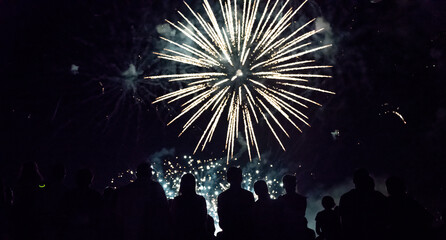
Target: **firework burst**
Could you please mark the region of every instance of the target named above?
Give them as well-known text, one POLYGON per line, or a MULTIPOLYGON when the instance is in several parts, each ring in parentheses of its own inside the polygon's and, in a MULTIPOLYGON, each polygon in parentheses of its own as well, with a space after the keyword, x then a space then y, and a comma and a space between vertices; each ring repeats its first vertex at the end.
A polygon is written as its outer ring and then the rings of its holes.
POLYGON ((306 55, 331 46, 329 45, 311 47, 310 37, 322 30, 302 31, 314 21, 314 19, 307 22, 289 34, 285 34, 292 24, 292 20, 307 1, 305 1, 296 9, 291 8, 285 9, 289 1, 280 6, 279 1, 268 1, 265 5, 258 0, 245 0, 239 3, 235 0, 219 1, 222 17, 218 19, 209 2, 204 0, 203 5, 206 14, 205 18, 185 3, 193 18, 189 18, 178 10, 183 21, 173 22, 166 20, 169 24, 187 37, 193 44, 180 43, 161 37, 174 47, 164 49, 165 53, 155 53, 159 58, 192 66, 198 71, 191 73, 151 76, 145 77, 149 79, 167 79, 171 82, 184 82, 188 86, 157 98, 154 103, 167 100, 169 103, 188 98, 182 105, 183 111, 168 124, 170 124, 191 111, 192 115, 183 127, 180 136, 188 129, 206 112, 211 112, 212 116, 195 149, 194 153, 199 149, 203 150, 212 139, 219 122, 224 117, 227 121, 226 143, 227 159, 233 158, 235 139, 239 138, 239 130, 244 134, 250 160, 254 149, 260 159, 260 153, 254 125, 263 119, 284 151, 285 148, 276 130, 290 137, 280 119, 284 119, 301 132, 297 122, 310 126, 308 118, 300 109, 308 108, 307 104, 321 105, 317 102, 295 93, 297 89, 314 91, 331 94, 335 93, 306 85, 312 78, 327 78, 331 76, 311 73, 307 71, 332 67, 314 64, 315 60, 303 59, 306 55))

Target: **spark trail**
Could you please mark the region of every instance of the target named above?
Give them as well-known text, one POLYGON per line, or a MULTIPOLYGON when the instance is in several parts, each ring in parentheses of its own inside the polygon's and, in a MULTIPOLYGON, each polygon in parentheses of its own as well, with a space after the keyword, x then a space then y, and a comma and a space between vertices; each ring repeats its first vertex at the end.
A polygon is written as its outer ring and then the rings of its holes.
POLYGON ((328 78, 332 76, 311 73, 311 71, 332 67, 323 65, 316 65, 315 60, 304 59, 307 55, 331 46, 329 45, 311 47, 310 38, 323 29, 304 31, 315 19, 309 21, 293 31, 289 30, 294 18, 307 1, 303 2, 297 9, 289 8, 285 10, 289 0, 280 7, 279 0, 273 1, 268 0, 266 4, 258 0, 245 0, 239 3, 235 0, 219 1, 222 16, 218 19, 208 0, 203 0, 203 6, 206 13, 205 17, 195 11, 185 2, 187 8, 193 17, 188 18, 183 12, 177 11, 183 21, 173 22, 166 20, 169 24, 187 37, 193 44, 180 43, 161 37, 161 39, 170 43, 173 47, 164 49, 164 53, 155 53, 159 58, 192 66, 196 69, 196 73, 191 73, 151 76, 145 77, 149 79, 167 79, 171 82, 184 82, 186 87, 159 97, 153 103, 168 100, 168 104, 183 99, 189 99, 182 104, 183 110, 168 125, 190 112, 192 115, 184 125, 180 135, 188 129, 206 112, 210 111, 212 116, 199 141, 194 152, 205 149, 207 143, 211 142, 220 120, 226 118, 227 124, 225 148, 227 152, 227 160, 234 158, 234 144, 239 135, 239 131, 244 134, 249 156, 255 151, 260 159, 259 146, 254 126, 263 119, 284 151, 285 149, 278 132, 282 132, 289 138, 289 134, 281 121, 287 121, 301 132, 298 122, 309 126, 308 117, 301 111, 311 104, 322 106, 319 103, 296 93, 297 90, 309 90, 333 95, 333 92, 309 86, 310 79, 319 78, 328 78))

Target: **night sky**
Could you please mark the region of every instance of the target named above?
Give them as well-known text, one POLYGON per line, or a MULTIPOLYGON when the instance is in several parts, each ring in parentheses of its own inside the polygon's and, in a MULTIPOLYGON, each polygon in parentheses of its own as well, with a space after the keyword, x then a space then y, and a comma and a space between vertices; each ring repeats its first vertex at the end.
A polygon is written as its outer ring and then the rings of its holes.
MULTIPOLYGON (((81 167, 89 167, 96 173, 94 188, 101 189, 118 172, 136 165, 163 148, 174 148, 178 155, 191 154, 206 124, 206 119, 181 137, 176 138, 183 122, 166 127, 166 123, 181 109, 177 105, 151 104, 155 97, 174 89, 178 89, 178 85, 162 83, 146 84, 142 76, 162 74, 170 63, 158 60, 152 53, 163 48, 159 38, 164 19, 179 19, 175 9, 186 11, 182 1, 174 0, 27 1, 3 0, 0 4, 0 77, 1 81, 0 128, 0 172, 6 183, 13 184, 21 162, 29 160, 38 161, 44 174, 52 164, 62 162, 68 167, 67 181, 71 182, 72 172, 81 167)), ((329 29, 317 39, 334 45, 321 60, 334 66, 332 72, 333 78, 320 83, 320 87, 336 92, 333 96, 318 94, 310 95, 324 105, 320 108, 311 108, 309 112, 311 128, 303 127, 303 133, 291 131, 291 138, 283 142, 288 151, 283 152, 270 132, 262 133, 261 144, 262 154, 279 168, 298 173, 300 192, 309 193, 315 186, 329 188, 350 178, 355 168, 366 167, 378 179, 398 174, 407 180, 410 193, 432 209, 446 206, 446 98, 445 67, 446 53, 446 2, 439 0, 386 0, 380 1, 356 0, 319 0, 308 3, 302 14, 323 19, 329 29), (332 136, 337 129, 340 136, 332 136), (404 120, 393 112, 400 113, 404 120)), ((216 141, 196 158, 224 157, 223 143, 216 141)), ((248 160, 246 152, 240 152, 238 164, 244 165, 248 160)), ((200 0, 187 1, 193 6, 199 6, 200 0)), ((222 124, 219 129, 221 137, 227 132, 222 124)), ((291 0, 293 5, 298 5, 300 1, 291 0)), ((171 72, 180 66, 170 66, 171 72)))

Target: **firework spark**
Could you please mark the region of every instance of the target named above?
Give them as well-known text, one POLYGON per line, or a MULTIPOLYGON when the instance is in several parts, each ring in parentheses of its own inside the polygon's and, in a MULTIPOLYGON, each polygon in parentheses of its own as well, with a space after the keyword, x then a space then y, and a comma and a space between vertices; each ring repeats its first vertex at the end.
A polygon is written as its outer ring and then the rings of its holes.
POLYGON ((292 20, 307 1, 305 1, 296 9, 291 8, 285 10, 289 0, 280 7, 279 0, 269 1, 264 5, 258 0, 244 0, 242 4, 235 0, 219 1, 222 18, 218 19, 208 1, 204 0, 203 4, 207 19, 184 3, 194 18, 189 18, 181 12, 177 11, 184 21, 173 22, 166 20, 169 24, 187 37, 194 44, 178 43, 166 38, 160 38, 176 47, 173 49, 164 49, 165 53, 155 53, 159 58, 190 65, 196 68, 198 72, 192 73, 152 76, 145 77, 151 79, 167 79, 172 82, 185 82, 187 87, 159 97, 153 103, 167 100, 171 103, 186 98, 191 98, 182 104, 183 110, 168 125, 191 111, 192 115, 183 127, 182 134, 198 120, 202 114, 208 111, 212 112, 212 116, 195 149, 194 153, 199 149, 203 150, 212 139, 220 119, 226 117, 228 123, 226 137, 227 160, 233 158, 235 139, 239 137, 239 128, 244 134, 250 160, 251 152, 255 150, 260 159, 260 153, 254 125, 263 119, 281 147, 285 148, 277 132, 277 128, 289 138, 289 134, 279 119, 284 119, 301 132, 297 121, 309 126, 308 117, 298 108, 308 108, 307 104, 321 105, 317 102, 295 93, 296 88, 332 94, 333 92, 306 85, 313 78, 329 78, 330 75, 312 74, 307 71, 328 68, 332 66, 314 65, 315 60, 302 60, 303 56, 331 46, 327 45, 310 48, 309 38, 323 29, 301 32, 315 20, 310 20, 289 34, 285 34, 292 24, 292 20))

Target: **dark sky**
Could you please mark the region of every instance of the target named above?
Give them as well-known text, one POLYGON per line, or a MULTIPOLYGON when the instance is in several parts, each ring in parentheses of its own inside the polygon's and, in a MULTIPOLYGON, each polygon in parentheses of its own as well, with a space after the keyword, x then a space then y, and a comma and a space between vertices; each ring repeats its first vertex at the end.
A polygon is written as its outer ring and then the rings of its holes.
MULTIPOLYGON (((0 4, 0 33, 1 124, 0 161, 1 173, 8 183, 12 183, 22 161, 36 160, 45 172, 52 163, 62 162, 66 164, 70 173, 81 167, 91 167, 96 174, 96 187, 100 188, 119 171, 135 165, 162 148, 175 148, 178 154, 191 154, 202 130, 199 126, 182 137, 176 138, 181 124, 166 127, 165 123, 178 111, 175 106, 151 105, 155 97, 179 86, 149 85, 137 80, 135 90, 122 82, 122 74, 133 64, 140 76, 161 73, 166 64, 156 59, 152 52, 160 50, 157 28, 166 19, 177 19, 176 9, 185 10, 182 2, 177 0, 91 1, 22 1, 2 0, 0 4)), ((300 179, 304 193, 316 185, 330 185, 348 178, 356 167, 366 167, 376 176, 400 175, 406 179, 412 192, 425 201, 437 202, 443 199, 446 182, 446 116, 445 89, 446 4, 442 1, 385 0, 378 2, 346 0, 319 0, 310 3, 303 13, 318 17, 323 17, 332 30, 324 36, 335 45, 325 61, 333 65, 333 78, 324 82, 321 87, 337 92, 334 96, 314 95, 325 106, 309 111, 312 128, 304 128, 304 133, 292 132, 291 140, 285 141, 286 153, 282 151, 271 135, 265 132, 260 143, 264 153, 268 153, 272 162, 292 172, 301 164, 300 179), (339 130, 340 136, 333 140, 331 132, 339 130), (406 124, 392 111, 396 111, 404 117, 406 124)), ((197 157, 222 157, 221 146, 216 142, 197 157)), ((187 1, 196 7, 200 1, 187 1)), ((240 161, 247 161, 245 153, 240 161)))

